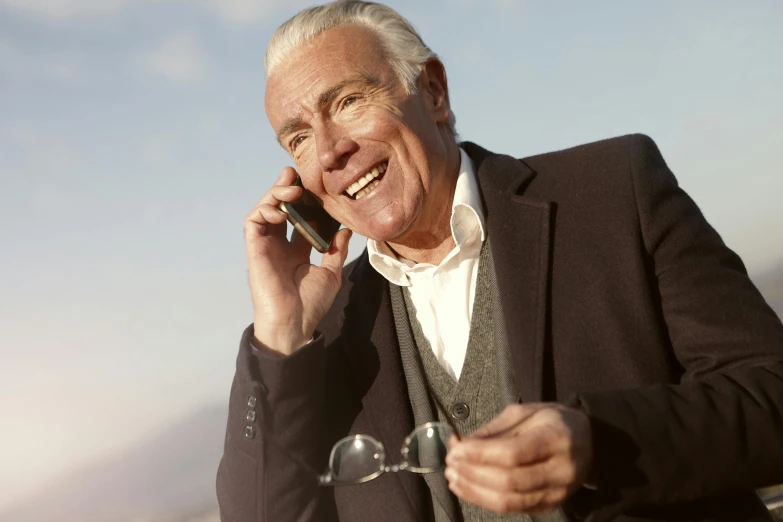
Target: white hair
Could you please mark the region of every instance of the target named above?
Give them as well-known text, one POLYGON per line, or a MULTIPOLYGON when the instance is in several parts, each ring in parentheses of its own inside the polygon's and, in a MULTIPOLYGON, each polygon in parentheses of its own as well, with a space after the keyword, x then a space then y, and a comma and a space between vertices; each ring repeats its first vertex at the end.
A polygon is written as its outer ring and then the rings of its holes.
MULTIPOLYGON (((390 7, 378 3, 356 0, 339 0, 323 5, 309 8, 300 12, 279 27, 272 37, 265 55, 265 69, 267 78, 275 68, 283 62, 292 51, 329 29, 351 24, 368 28, 377 36, 389 62, 399 80, 409 95, 417 92, 417 81, 421 72, 421 65, 429 60, 439 58, 424 42, 410 23, 390 7)), ((455 125, 456 120, 452 110, 450 112, 448 128, 453 137, 457 137, 455 125)))

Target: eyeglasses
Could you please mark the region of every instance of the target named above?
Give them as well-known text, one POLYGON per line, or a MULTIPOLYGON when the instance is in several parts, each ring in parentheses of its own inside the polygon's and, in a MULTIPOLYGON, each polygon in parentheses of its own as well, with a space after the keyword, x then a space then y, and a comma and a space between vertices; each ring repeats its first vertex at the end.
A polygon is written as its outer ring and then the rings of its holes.
POLYGON ((418 427, 406 437, 401 449, 401 461, 399 465, 387 465, 385 445, 368 435, 356 435, 343 438, 334 445, 330 455, 328 471, 318 477, 321 486, 331 486, 357 484, 369 481, 386 472, 406 471, 423 474, 444 470, 449 437, 455 433, 450 425, 439 422, 429 422, 418 427))

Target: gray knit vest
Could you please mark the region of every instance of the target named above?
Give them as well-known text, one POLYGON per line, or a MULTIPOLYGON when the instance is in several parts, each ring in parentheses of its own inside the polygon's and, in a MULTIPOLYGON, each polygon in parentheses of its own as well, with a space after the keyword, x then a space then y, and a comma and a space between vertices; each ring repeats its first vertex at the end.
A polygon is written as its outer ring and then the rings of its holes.
MULTIPOLYGON (((498 415, 506 405, 519 401, 519 395, 516 388, 490 246, 488 238, 481 249, 467 350, 461 375, 457 381, 440 366, 423 332, 408 291, 390 284, 392 306, 399 339, 401 357, 416 426, 435 420, 449 423, 462 435, 470 434, 498 415)), ((556 522, 568 520, 560 511, 544 515, 500 515, 463 501, 452 494, 442 473, 431 473, 424 476, 431 493, 436 522, 493 522, 497 521, 556 522)))

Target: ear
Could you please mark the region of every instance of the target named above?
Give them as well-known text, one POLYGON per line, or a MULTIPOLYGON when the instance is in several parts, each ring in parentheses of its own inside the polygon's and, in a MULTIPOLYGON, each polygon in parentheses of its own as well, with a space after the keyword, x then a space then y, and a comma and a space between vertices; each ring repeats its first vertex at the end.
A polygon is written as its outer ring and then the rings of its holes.
POLYGON ((449 100, 447 78, 445 68, 440 60, 434 58, 429 60, 422 65, 422 72, 419 79, 420 83, 419 87, 424 94, 427 94, 426 99, 430 105, 430 109, 435 119, 439 123, 446 123, 450 115, 450 104, 449 100))

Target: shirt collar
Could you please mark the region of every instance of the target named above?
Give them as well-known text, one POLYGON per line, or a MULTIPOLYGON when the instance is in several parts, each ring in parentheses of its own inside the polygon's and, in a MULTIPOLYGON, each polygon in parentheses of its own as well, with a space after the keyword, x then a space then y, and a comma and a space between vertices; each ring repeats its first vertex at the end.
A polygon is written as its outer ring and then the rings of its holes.
MULTIPOLYGON (((462 148, 460 148, 460 168, 452 204, 452 211, 450 223, 451 230, 457 249, 462 248, 479 234, 481 244, 486 239, 485 224, 478 185, 472 160, 462 148)), ((417 265, 406 259, 398 258, 385 242, 379 242, 368 238, 367 245, 368 256, 371 266, 391 283, 400 286, 411 286, 406 271, 417 265)), ((476 249, 477 256, 480 249, 476 249)))

